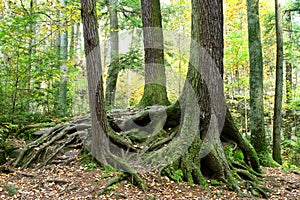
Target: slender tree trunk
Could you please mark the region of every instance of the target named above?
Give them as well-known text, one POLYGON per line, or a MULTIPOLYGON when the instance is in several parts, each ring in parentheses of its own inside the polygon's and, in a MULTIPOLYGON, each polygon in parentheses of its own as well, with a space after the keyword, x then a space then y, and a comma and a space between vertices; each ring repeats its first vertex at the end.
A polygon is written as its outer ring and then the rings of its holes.
POLYGON ((281 153, 281 135, 282 113, 282 101, 283 79, 283 44, 282 25, 281 4, 276 0, 275 1, 275 9, 276 31, 276 40, 277 46, 276 67, 276 78, 275 99, 274 113, 273 134, 273 159, 280 164, 282 164, 281 153))
MULTIPOLYGON (((29 93, 30 93, 31 87, 31 77, 32 61, 32 57, 34 53, 34 49, 33 45, 35 40, 34 39, 35 34, 36 32, 36 28, 35 24, 32 24, 32 21, 29 26, 30 31, 31 33, 31 37, 29 43, 29 60, 30 60, 28 68, 28 72, 27 87, 29 93)), ((33 16, 34 8, 36 4, 36 0, 31 0, 30 3, 30 15, 33 16)))
POLYGON ((115 97, 117 80, 119 71, 119 44, 118 23, 117 8, 118 0, 110 0, 109 3, 110 26, 110 54, 111 60, 108 71, 108 77, 106 83, 106 105, 109 106, 114 106, 115 102, 115 97))
POLYGON ((107 128, 106 115, 104 102, 103 85, 102 71, 100 53, 100 44, 98 32, 98 28, 96 8, 96 0, 81 0, 81 12, 83 27, 84 41, 84 45, 86 60, 86 66, 88 79, 89 99, 89 103, 91 115, 92 123, 92 144, 91 151, 93 156, 104 165, 106 163, 106 159, 104 153, 107 148, 108 143, 106 138, 107 128))
MULTIPOLYGON (((285 76, 286 80, 286 104, 289 106, 293 95, 292 84, 293 84, 292 79, 293 67, 291 62, 291 58, 292 57, 288 56, 287 57, 285 60, 286 72, 285 76)), ((292 42, 293 44, 292 37, 292 28, 291 11, 287 10, 289 11, 286 11, 286 17, 285 17, 287 25, 287 33, 289 44, 287 48, 287 53, 288 51, 289 55, 292 50, 292 42)), ((285 123, 286 121, 285 130, 285 139, 290 140, 291 140, 292 134, 292 125, 291 127, 292 119, 292 110, 288 108, 287 107, 286 113, 286 117, 285 123)))
POLYGON ((266 153, 268 152, 268 147, 266 138, 265 127, 264 113, 263 96, 263 65, 262 52, 261 37, 259 15, 259 0, 247 0, 248 31, 248 35, 250 62, 250 124, 251 138, 251 142, 254 147, 260 158, 264 158, 266 153))
MULTIPOLYGON (((61 24, 64 29, 60 37, 60 54, 61 62, 60 69, 62 74, 60 78, 59 97, 60 115, 64 116, 65 115, 67 114, 67 109, 68 111, 67 105, 68 107, 67 96, 67 90, 68 84, 67 86, 68 76, 68 71, 66 63, 68 59, 68 33, 64 19, 63 20, 64 16, 61 12, 60 15, 61 19, 62 18, 61 24)), ((63 8, 66 8, 67 4, 67 0, 61 0, 61 4, 63 8)))
POLYGON ((75 23, 72 27, 70 39, 69 49, 68 52, 69 59, 76 59, 78 55, 77 54, 77 50, 78 40, 80 39, 79 37, 80 29, 80 25, 78 22, 76 25, 75 23))
POLYGON ((71 29, 70 37, 69 50, 68 50, 70 58, 73 58, 75 51, 75 33, 76 35, 75 30, 75 26, 76 26, 78 25, 73 25, 71 29))
POLYGON ((145 80, 144 93, 138 107, 143 107, 156 104, 163 105, 170 105, 167 95, 166 86, 166 78, 164 62, 164 51, 162 23, 162 19, 160 5, 160 0, 141 0, 142 8, 142 12, 143 32, 144 40, 145 62, 145 80))
MULTIPOLYGON (((53 83, 54 93, 53 102, 54 106, 52 111, 56 116, 60 115, 60 110, 61 110, 59 102, 60 96, 59 98, 60 92, 60 82, 56 80, 54 80, 53 83)), ((61 58, 60 60, 61 46, 61 32, 59 29, 55 34, 55 39, 54 43, 56 52, 56 63, 58 63, 56 67, 58 71, 60 68, 61 58)), ((59 20, 60 16, 60 12, 58 8, 56 11, 56 16, 59 20)), ((60 1, 58 0, 55 1, 57 2, 55 3, 60 4, 60 1)))

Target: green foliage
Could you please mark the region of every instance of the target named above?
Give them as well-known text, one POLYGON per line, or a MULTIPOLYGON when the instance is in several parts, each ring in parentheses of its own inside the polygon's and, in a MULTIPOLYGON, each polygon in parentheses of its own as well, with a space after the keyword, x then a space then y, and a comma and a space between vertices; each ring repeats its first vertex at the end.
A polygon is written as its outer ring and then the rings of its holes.
POLYGON ((110 174, 116 172, 120 172, 118 170, 109 165, 107 166, 106 166, 103 172, 105 174, 110 174))
POLYGON ((89 171, 91 171, 96 168, 97 168, 97 164, 92 162, 90 163, 88 163, 85 165, 87 173, 89 171))
POLYGON ((244 160, 244 156, 241 150, 238 150, 234 152, 234 156, 235 160, 237 160, 241 162, 245 161, 244 160))
POLYGON ((96 165, 94 161, 94 157, 92 156, 91 152, 87 151, 89 150, 85 150, 81 153, 80 158, 81 156, 80 164, 81 166, 89 168, 94 168, 96 165))
MULTIPOLYGON (((68 31, 74 24, 78 23, 80 16, 79 4, 74 2, 63 9, 57 2, 50 1, 33 4, 32 9, 28 3, 20 4, 13 1, 6 2, 8 7, 4 8, 0 24, 0 50, 1 54, 0 63, 0 80, 1 84, 0 89, 0 121, 24 124, 31 122, 41 122, 46 116, 57 115, 57 101, 56 94, 58 90, 57 82, 59 82, 63 73, 59 68, 63 61, 55 43, 57 35, 60 31, 68 31), (59 21, 62 21, 69 26, 62 27, 59 21), (61 12, 63 15, 52 15, 57 11, 61 12)), ((73 67, 75 63, 69 60, 66 64, 70 70, 68 72, 68 78, 71 82, 76 72, 73 67)), ((68 95, 68 101, 71 102, 72 96, 68 95)), ((66 109, 71 110, 70 103, 66 109)))
POLYGON ((214 179, 210 179, 212 180, 209 180, 211 185, 217 186, 218 185, 222 185, 220 182, 214 179))
MULTIPOLYGON (((140 49, 130 49, 130 51, 119 55, 119 60, 118 65, 120 69, 127 70, 131 70, 137 73, 144 74, 144 67, 142 52, 140 49)), ((112 63, 110 64, 114 64, 116 63, 112 63)))
POLYGON ((12 147, 12 143, 7 141, 7 139, 11 133, 12 133, 16 130, 18 126, 13 124, 8 123, 4 124, 0 124, 0 165, 6 162, 8 155, 16 148, 12 147))
POLYGON ((242 151, 231 146, 227 146, 229 147, 226 147, 226 154, 229 160, 242 163, 244 162, 244 156, 242 151))
POLYGON ((290 140, 284 140, 282 145, 283 153, 282 151, 284 162, 286 167, 291 168, 291 166, 295 166, 299 168, 300 168, 300 154, 299 156, 300 148, 300 138, 299 136, 290 140))
POLYGON ((141 87, 137 89, 132 92, 129 100, 129 106, 131 107, 135 107, 140 101, 143 95, 144 89, 144 87, 141 87))
POLYGON ((139 0, 119 0, 119 4, 117 9, 118 9, 123 16, 120 18, 119 19, 119 25, 120 29, 127 29, 142 28, 142 21, 140 12, 141 8, 141 4, 139 0))
POLYGON ((274 167, 272 168, 280 167, 280 165, 275 161, 273 159, 271 155, 268 151, 265 151, 263 155, 259 155, 261 156, 259 157, 261 165, 269 167, 274 167))
POLYGON ((177 170, 171 175, 172 179, 176 181, 177 183, 182 182, 183 178, 183 174, 182 170, 178 169, 180 170, 177 170))
POLYGON ((12 184, 9 184, 5 185, 5 187, 8 192, 9 196, 13 196, 18 193, 18 191, 16 187, 12 184))
POLYGON ((293 110, 297 112, 299 112, 300 110, 300 86, 297 86, 296 90, 294 91, 295 95, 293 99, 291 101, 289 105, 289 109, 293 110))

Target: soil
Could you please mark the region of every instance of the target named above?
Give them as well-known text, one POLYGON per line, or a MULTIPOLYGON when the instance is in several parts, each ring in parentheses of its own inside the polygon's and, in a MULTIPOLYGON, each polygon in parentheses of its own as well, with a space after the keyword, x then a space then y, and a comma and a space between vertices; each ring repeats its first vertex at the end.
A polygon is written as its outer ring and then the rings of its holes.
MULTIPOLYGON (((62 199, 64 200, 79 199, 147 199, 151 200, 158 199, 200 199, 198 200, 211 199, 261 199, 254 197, 239 197, 236 193, 227 190, 219 186, 209 186, 209 188, 204 188, 200 186, 188 184, 183 182, 177 183, 165 177, 161 177, 156 173, 149 173, 142 175, 148 185, 149 189, 147 192, 143 192, 128 182, 124 181, 114 186, 104 194, 99 195, 99 191, 103 188, 107 181, 116 176, 116 172, 110 172, 102 171, 93 165, 79 166, 79 158, 68 165, 49 165, 39 169, 33 167, 25 169, 15 169, 9 172, 2 166, 0 174, 0 199, 33 199, 37 200, 52 199, 62 199), (17 193, 10 196, 7 188, 13 188, 17 193)), ((285 172, 282 168, 263 168, 266 177, 264 181, 264 185, 273 191, 272 192, 269 199, 276 200, 295 200, 300 199, 300 174, 296 171, 285 172)), ((244 190, 243 192, 248 193, 244 190)))

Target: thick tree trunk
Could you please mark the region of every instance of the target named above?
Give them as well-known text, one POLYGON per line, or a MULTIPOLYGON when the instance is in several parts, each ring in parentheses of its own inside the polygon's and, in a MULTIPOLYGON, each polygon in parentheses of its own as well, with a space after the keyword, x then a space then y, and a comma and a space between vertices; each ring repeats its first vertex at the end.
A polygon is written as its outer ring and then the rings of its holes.
MULTIPOLYGON (((222 115, 217 114, 213 104, 218 101, 225 106, 223 90, 223 82, 219 86, 217 83, 212 87, 210 80, 217 82, 222 79, 223 69, 223 28, 222 1, 214 1, 216 2, 206 1, 192 0, 192 36, 190 60, 187 77, 182 95, 179 101, 182 101, 181 109, 183 110, 181 134, 187 134, 184 132, 195 132, 195 138, 188 150, 179 160, 173 168, 182 170, 185 180, 194 183, 204 183, 203 172, 207 175, 211 175, 220 180, 226 181, 232 189, 238 190, 238 186, 234 183, 232 175, 221 144, 219 126, 222 127, 222 115), (189 122, 196 117, 196 127, 189 124, 185 127, 185 121, 189 122), (216 67, 215 77, 219 77, 219 80, 209 73, 216 67), (215 90, 215 94, 221 93, 222 97, 218 99, 218 95, 213 95, 211 90, 215 90), (200 109, 197 116, 193 116, 197 107, 201 108, 200 109), (196 100, 196 105, 190 103, 196 100)), ((224 114, 224 121, 226 110, 222 109, 222 105, 218 105, 220 109, 219 112, 224 114)))
POLYGON ((260 158, 266 158, 266 153, 268 153, 268 146, 266 138, 265 127, 264 113, 263 98, 263 63, 262 54, 261 35, 260 31, 259 10, 259 0, 247 0, 248 31, 248 37, 250 61, 250 124, 251 138, 251 142, 254 147, 260 158))
POLYGON ((118 77, 119 69, 119 45, 118 22, 117 9, 117 5, 118 1, 116 0, 110 0, 109 3, 110 26, 110 54, 111 60, 108 71, 108 76, 106 86, 106 105, 109 106, 114 106, 115 101, 115 97, 116 87, 118 77))
POLYGON ((142 12, 143 32, 144 40, 145 62, 145 80, 144 93, 138 107, 144 107, 153 105, 157 104, 162 105, 170 105, 167 95, 166 88, 166 78, 164 62, 164 51, 162 23, 162 19, 160 5, 160 0, 141 0, 142 8, 142 12))
POLYGON ((282 24, 281 5, 278 0, 275 0, 275 9, 276 31, 276 40, 277 46, 276 67, 276 78, 275 99, 274 113, 273 134, 273 159, 280 164, 282 164, 281 153, 281 135, 282 113, 282 101, 283 79, 283 45, 282 24))
POLYGON ((186 135, 191 132, 195 133, 193 141, 187 152, 165 169, 167 174, 171 174, 176 170, 180 169, 183 173, 184 180, 193 183, 205 183, 203 174, 225 182, 233 190, 239 191, 239 188, 234 179, 232 164, 228 160, 224 153, 224 149, 221 143, 220 132, 222 130, 221 138, 235 142, 239 149, 241 149, 245 157, 245 162, 257 172, 261 172, 258 158, 254 149, 247 140, 242 137, 235 126, 229 111, 225 107, 222 78, 223 72, 223 17, 222 13, 223 5, 221 0, 213 2, 209 1, 192 0, 192 38, 190 60, 187 77, 183 91, 183 93, 175 106, 171 106, 166 109, 168 115, 166 125, 172 125, 168 120, 176 121, 174 114, 181 110, 180 130, 180 134, 186 135), (173 110, 173 115, 169 115, 173 110), (198 120, 190 122, 197 118, 198 120), (221 81, 221 85, 217 83, 221 81))

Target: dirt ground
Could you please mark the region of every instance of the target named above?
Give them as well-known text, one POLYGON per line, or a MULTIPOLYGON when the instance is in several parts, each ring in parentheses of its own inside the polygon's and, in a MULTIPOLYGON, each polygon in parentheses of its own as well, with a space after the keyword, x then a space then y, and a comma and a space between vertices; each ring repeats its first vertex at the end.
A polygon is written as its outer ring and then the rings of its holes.
MULTIPOLYGON (((131 184, 125 181, 115 186, 104 195, 98 195, 100 191, 108 180, 115 176, 115 172, 106 173, 98 169, 89 170, 85 167, 81 167, 75 162, 67 166, 55 165, 49 165, 40 169, 30 168, 22 170, 16 169, 12 172, 8 173, 3 170, 0 174, 0 199, 32 199, 36 200, 55 199, 104 199, 147 199, 151 200, 158 199, 198 199, 202 200, 207 199, 260 199, 258 198, 240 197, 235 193, 220 187, 210 186, 209 190, 197 185, 192 185, 185 183, 176 183, 170 180, 166 177, 161 177, 154 173, 145 174, 143 177, 147 182, 149 189, 146 194, 131 184), (15 190, 16 194, 12 196, 8 194, 10 190, 15 190)), ((296 200, 300 199, 300 176, 298 172, 285 172, 279 168, 263 168, 266 176, 264 183, 265 186, 272 190, 269 199, 276 200, 296 200)))

